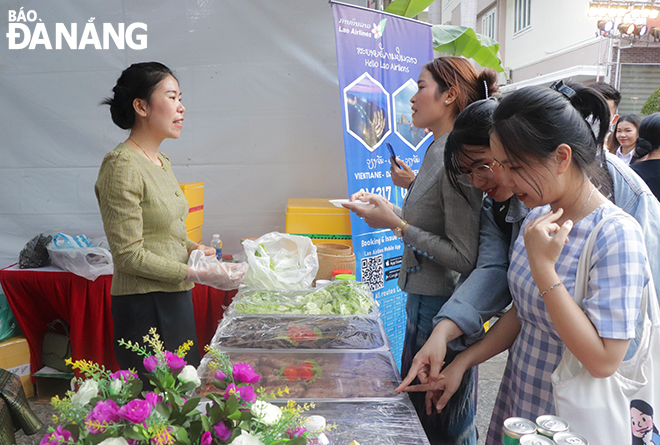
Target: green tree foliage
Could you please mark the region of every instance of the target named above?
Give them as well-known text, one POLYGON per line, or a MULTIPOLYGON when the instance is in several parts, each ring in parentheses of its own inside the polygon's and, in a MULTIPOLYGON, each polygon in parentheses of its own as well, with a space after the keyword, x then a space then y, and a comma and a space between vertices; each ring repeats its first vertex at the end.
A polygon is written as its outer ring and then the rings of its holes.
POLYGON ((660 112, 660 88, 659 88, 653 92, 647 100, 641 110, 641 113, 645 115, 649 115, 656 112, 660 112))

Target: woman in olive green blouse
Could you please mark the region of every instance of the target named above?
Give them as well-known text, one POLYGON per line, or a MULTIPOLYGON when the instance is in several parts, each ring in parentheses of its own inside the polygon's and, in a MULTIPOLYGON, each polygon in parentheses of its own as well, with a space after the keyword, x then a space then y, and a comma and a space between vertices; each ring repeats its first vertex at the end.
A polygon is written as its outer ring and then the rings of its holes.
POLYGON ((168 67, 156 62, 133 64, 123 72, 113 90, 114 96, 102 102, 109 105, 113 121, 122 129, 130 129, 130 136, 104 157, 95 187, 105 231, 114 260, 114 272, 111 289, 116 357, 122 370, 131 367, 144 372, 141 358, 116 343, 118 339, 140 341, 151 327, 156 327, 167 350, 173 351, 189 339, 195 341, 186 358, 190 364, 198 366, 200 358, 196 335, 191 290, 193 285, 187 261, 191 250, 202 249, 208 255, 215 255, 215 249, 194 243, 187 236, 185 221, 188 211, 188 203, 172 171, 170 159, 158 149, 165 138, 178 138, 181 132, 185 108, 182 103, 178 82, 168 67))

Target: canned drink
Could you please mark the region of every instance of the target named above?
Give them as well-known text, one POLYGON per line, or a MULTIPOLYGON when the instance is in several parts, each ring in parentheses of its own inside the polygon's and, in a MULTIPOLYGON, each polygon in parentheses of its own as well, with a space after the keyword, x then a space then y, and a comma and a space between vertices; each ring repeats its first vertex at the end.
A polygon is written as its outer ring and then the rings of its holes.
POLYGON ((504 420, 502 439, 502 445, 518 445, 522 436, 536 433, 536 424, 530 420, 519 417, 512 417, 504 420))
POLYGON ((521 437, 519 441, 519 445, 555 445, 555 443, 552 439, 542 435, 534 434, 529 434, 521 437))
POLYGON ((537 432, 542 435, 552 439, 556 433, 561 432, 565 432, 569 431, 569 423, 565 420, 557 416, 551 415, 543 415, 536 418, 537 432))
POLYGON ((589 445, 589 441, 584 437, 574 433, 570 432, 557 432, 553 437, 553 439, 557 445, 589 445))

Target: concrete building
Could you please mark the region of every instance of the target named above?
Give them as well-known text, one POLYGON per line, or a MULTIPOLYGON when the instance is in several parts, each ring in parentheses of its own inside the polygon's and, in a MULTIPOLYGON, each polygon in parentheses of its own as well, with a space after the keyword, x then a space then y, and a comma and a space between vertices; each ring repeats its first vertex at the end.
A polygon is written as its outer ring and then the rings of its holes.
POLYGON ((529 85, 549 85, 554 81, 562 79, 582 83, 590 83, 597 80, 612 84, 621 91, 623 97, 619 114, 638 113, 650 94, 660 86, 660 42, 649 33, 642 37, 621 37, 617 26, 622 23, 647 24, 649 29, 660 24, 660 19, 644 18, 632 11, 636 5, 639 11, 660 5, 658 0, 625 1, 617 0, 597 2, 586 0, 437 0, 429 9, 429 20, 434 23, 471 26, 479 33, 489 36, 500 42, 500 54, 508 76, 502 76, 503 93, 529 85), (626 14, 621 10, 618 17, 613 17, 614 29, 608 34, 598 30, 599 20, 609 19, 605 12, 613 16, 613 6, 627 8, 626 14), (590 15, 590 6, 595 3, 603 4, 605 8, 600 14, 590 15), (433 20, 438 14, 432 13, 440 9, 439 19, 433 20))

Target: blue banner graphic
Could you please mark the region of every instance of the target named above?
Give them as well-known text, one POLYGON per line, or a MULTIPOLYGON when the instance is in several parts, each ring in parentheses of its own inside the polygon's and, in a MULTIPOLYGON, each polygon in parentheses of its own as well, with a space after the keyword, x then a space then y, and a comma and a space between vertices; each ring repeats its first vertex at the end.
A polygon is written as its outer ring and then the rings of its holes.
MULTIPOLYGON (((332 3, 334 16, 345 152, 349 195, 362 190, 381 195, 400 207, 407 190, 393 185, 390 175, 390 156, 386 142, 391 144, 396 154, 417 173, 432 136, 428 130, 412 126, 410 99, 417 91, 417 79, 424 65, 433 58, 431 25, 381 12, 339 3, 332 3)), ((379 304, 391 349, 399 367, 406 322, 405 305, 406 295, 398 288, 398 278, 404 246, 391 230, 373 229, 351 212, 351 224, 353 247, 357 263, 357 279, 370 285, 379 304)))

